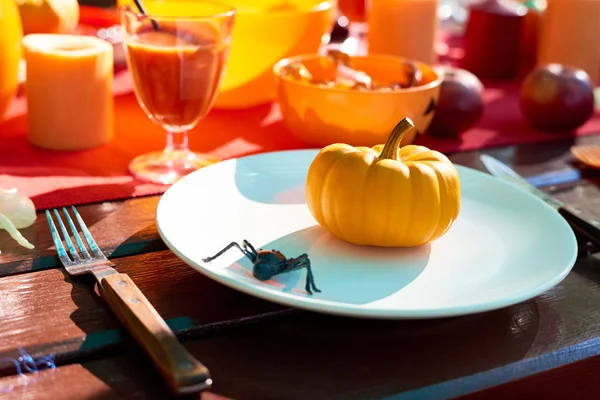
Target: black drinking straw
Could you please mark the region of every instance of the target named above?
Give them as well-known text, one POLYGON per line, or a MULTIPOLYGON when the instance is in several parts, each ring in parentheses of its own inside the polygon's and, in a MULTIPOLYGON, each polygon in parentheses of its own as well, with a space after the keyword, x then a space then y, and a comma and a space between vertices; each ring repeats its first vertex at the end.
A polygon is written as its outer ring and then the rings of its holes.
MULTIPOLYGON (((142 0, 134 0, 134 2, 136 5, 140 13, 144 15, 147 15, 147 13, 143 5, 142 0)), ((160 30, 160 28, 156 20, 151 19, 151 22, 155 30, 160 30)))

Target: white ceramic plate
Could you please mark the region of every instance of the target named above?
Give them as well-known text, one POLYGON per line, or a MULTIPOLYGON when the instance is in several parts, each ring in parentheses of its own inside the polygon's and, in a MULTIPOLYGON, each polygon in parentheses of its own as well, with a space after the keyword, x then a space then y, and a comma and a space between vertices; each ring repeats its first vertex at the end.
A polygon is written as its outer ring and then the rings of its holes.
POLYGON ((558 283, 569 273, 576 259, 577 245, 573 232, 561 216, 542 201, 519 189, 478 171, 458 166, 462 187, 462 203, 459 218, 447 234, 431 244, 410 249, 391 249, 355 246, 333 237, 316 223, 305 204, 304 189, 307 170, 317 152, 313 150, 268 153, 225 161, 195 172, 176 183, 163 196, 157 208, 157 226, 162 238, 176 255, 205 275, 223 284, 251 295, 285 305, 319 312, 367 318, 429 318, 463 315, 501 308, 535 297, 558 283), (323 291, 310 296, 304 289, 306 269, 279 275, 268 281, 259 281, 251 275, 252 265, 238 250, 232 249, 211 263, 204 263, 201 259, 213 255, 232 241, 242 242, 245 238, 257 248, 277 249, 290 258, 308 252, 312 263, 316 286, 323 291))

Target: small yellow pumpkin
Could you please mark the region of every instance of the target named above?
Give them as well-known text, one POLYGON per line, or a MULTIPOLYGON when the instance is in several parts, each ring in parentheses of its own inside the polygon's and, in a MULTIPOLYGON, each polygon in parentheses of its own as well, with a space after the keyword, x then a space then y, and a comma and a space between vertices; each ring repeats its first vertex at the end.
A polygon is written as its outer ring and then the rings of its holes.
POLYGON ((460 180, 456 168, 446 156, 423 146, 409 145, 399 148, 403 136, 415 127, 410 118, 404 118, 394 129, 385 144, 372 147, 355 147, 345 144, 333 144, 323 148, 317 155, 309 167, 306 185, 306 199, 310 212, 321 226, 337 237, 353 244, 389 247, 410 247, 425 244, 442 236, 448 231, 458 216, 460 208, 460 180))

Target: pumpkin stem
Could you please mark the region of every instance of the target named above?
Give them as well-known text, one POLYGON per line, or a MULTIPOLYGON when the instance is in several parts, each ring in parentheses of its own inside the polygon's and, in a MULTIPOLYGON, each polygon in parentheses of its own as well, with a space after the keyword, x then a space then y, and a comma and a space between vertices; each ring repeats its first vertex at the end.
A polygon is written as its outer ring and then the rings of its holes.
POLYGON ((379 156, 380 159, 387 159, 398 160, 398 150, 403 137, 407 133, 415 127, 411 119, 406 117, 402 120, 395 126, 387 140, 379 156))

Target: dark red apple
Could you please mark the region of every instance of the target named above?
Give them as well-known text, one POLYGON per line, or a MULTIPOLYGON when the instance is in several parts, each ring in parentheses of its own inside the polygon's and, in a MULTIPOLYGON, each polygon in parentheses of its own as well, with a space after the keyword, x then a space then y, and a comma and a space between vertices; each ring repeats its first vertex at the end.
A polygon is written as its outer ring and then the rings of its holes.
POLYGON ((435 113, 432 121, 427 131, 429 135, 445 138, 456 138, 463 132, 477 125, 481 118, 483 113, 484 105, 483 99, 484 87, 480 80, 472 73, 464 69, 448 67, 441 67, 436 69, 437 73, 443 76, 438 103, 435 108, 435 113))
POLYGON ((525 119, 535 129, 548 132, 567 132, 572 131, 584 124, 594 113, 594 87, 588 74, 583 69, 557 64, 547 64, 536 67, 525 79, 521 88, 520 103, 522 112, 525 119))

